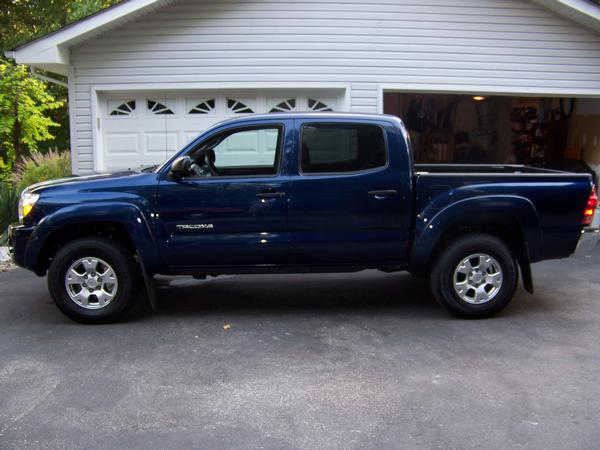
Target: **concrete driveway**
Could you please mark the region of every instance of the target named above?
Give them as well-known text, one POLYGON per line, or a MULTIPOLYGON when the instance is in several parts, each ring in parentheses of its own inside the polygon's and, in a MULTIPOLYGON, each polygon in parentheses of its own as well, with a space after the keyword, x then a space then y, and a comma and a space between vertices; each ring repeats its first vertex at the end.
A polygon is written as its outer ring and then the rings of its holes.
POLYGON ((0 275, 0 448, 362 448, 598 448, 600 437, 600 256, 536 264, 537 293, 532 297, 520 290, 513 304, 500 316, 491 320, 465 321, 450 318, 433 302, 426 283, 403 273, 387 275, 374 272, 340 275, 225 277, 202 282, 179 278, 160 288, 161 308, 159 314, 140 313, 129 323, 106 326, 81 326, 64 318, 48 299, 44 280, 21 270, 0 275))

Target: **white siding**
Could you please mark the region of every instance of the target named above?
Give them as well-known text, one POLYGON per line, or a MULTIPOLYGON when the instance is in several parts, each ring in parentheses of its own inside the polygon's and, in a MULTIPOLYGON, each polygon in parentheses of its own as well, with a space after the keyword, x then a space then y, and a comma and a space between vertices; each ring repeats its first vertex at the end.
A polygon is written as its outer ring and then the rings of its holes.
POLYGON ((553 95, 600 96, 600 36, 537 5, 523 0, 346 0, 342 2, 319 0, 233 0, 211 1, 181 0, 71 49, 74 71, 76 142, 78 171, 84 173, 93 170, 91 88, 108 89, 112 86, 170 88, 241 86, 251 83, 264 85, 286 83, 296 86, 339 83, 350 87, 350 107, 353 111, 378 112, 382 108, 380 92, 381 87, 411 91, 470 92, 553 95))

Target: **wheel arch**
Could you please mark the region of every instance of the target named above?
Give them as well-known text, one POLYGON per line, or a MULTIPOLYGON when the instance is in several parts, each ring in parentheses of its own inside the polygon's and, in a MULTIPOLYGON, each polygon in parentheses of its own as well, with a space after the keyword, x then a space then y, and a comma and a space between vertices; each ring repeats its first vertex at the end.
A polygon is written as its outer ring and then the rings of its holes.
POLYGON ((39 275, 45 275, 52 258, 63 245, 76 239, 81 238, 98 236, 113 239, 121 243, 135 255, 139 255, 146 270, 156 270, 159 263, 158 251, 152 230, 147 219, 137 206, 129 204, 101 203, 96 203, 89 206, 74 205, 63 208, 42 219, 36 227, 30 239, 25 256, 25 263, 27 267, 31 267, 39 275))
POLYGON ((425 211, 417 217, 411 258, 409 266, 412 270, 429 270, 432 262, 447 244, 458 237, 468 234, 483 233, 497 237, 505 243, 519 262, 525 286, 530 292, 534 291, 531 277, 530 262, 541 260, 543 256, 543 239, 540 221, 534 206, 529 199, 517 196, 486 196, 467 199, 454 203, 439 211, 425 211))

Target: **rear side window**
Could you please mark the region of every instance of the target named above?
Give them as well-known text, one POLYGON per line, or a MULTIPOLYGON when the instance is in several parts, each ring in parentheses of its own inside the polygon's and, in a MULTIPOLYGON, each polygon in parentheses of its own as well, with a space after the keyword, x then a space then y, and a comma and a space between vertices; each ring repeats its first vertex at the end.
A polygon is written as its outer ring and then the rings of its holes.
POLYGON ((385 166, 387 153, 385 147, 384 130, 378 126, 365 124, 309 124, 303 125, 301 132, 301 152, 300 160, 302 173, 321 173, 362 171, 385 166))

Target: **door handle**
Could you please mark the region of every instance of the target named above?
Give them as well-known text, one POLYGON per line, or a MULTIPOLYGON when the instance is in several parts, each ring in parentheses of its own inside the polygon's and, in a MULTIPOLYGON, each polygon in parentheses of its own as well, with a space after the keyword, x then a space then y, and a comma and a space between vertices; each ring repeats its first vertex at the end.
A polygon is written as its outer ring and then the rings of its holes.
POLYGON ((279 198, 285 197, 285 192, 271 191, 264 191, 266 192, 261 192, 256 194, 257 197, 262 199, 279 198))
POLYGON ((378 199, 383 199, 397 194, 397 191, 393 189, 384 189, 382 190, 373 190, 368 192, 368 194, 378 199))

